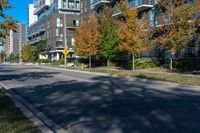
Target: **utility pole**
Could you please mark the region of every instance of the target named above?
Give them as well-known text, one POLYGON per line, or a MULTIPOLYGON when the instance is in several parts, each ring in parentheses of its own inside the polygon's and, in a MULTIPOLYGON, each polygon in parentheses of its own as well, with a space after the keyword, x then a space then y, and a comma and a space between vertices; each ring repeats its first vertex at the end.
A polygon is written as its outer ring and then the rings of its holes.
MULTIPOLYGON (((63 13, 64 17, 64 43, 65 49, 67 49, 67 45, 66 34, 66 15, 67 14, 63 13)), ((66 60, 67 55, 65 53, 64 57, 65 63, 64 61, 65 65, 64 63, 66 69, 67 67, 67 58, 66 60)))

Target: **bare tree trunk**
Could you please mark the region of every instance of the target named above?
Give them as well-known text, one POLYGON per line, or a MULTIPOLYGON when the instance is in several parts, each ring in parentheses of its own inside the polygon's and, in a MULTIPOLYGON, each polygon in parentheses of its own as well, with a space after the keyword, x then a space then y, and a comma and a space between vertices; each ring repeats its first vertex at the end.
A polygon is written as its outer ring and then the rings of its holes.
POLYGON ((89 68, 91 68, 91 56, 89 56, 89 68))
POLYGON ((170 62, 169 67, 171 71, 173 68, 173 60, 174 59, 170 58, 170 62))
POLYGON ((64 62, 65 70, 67 67, 67 62, 66 55, 64 55, 64 62))
POLYGON ((110 67, 110 60, 111 59, 107 58, 107 67, 110 67))
POLYGON ((135 63, 134 65, 135 61, 134 53, 132 53, 132 71, 134 71, 135 67, 135 63))

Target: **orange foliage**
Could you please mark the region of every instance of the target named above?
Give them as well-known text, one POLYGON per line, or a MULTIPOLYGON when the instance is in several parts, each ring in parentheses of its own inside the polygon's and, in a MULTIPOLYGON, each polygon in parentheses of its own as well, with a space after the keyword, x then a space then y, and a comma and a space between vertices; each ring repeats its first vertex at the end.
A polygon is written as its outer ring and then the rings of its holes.
POLYGON ((121 2, 119 9, 121 11, 122 15, 125 19, 125 22, 120 21, 116 21, 117 27, 118 25, 118 30, 117 34, 120 41, 119 48, 119 50, 124 51, 126 51, 132 53, 136 53, 145 51, 149 49, 150 47, 150 45, 148 43, 148 32, 149 30, 147 25, 149 25, 143 21, 145 20, 139 20, 137 17, 138 13, 136 8, 132 7, 128 7, 127 3, 125 2, 121 2))
POLYGON ((97 55, 99 46, 99 38, 100 34, 98 30, 98 26, 96 18, 94 16, 90 16, 84 21, 76 31, 75 38, 76 52, 80 54, 83 54, 88 56, 92 56, 97 55))
POLYGON ((171 52, 175 52, 175 53, 179 52, 184 48, 188 46, 190 39, 191 41, 192 36, 194 33, 194 23, 193 18, 194 10, 193 6, 189 5, 185 0, 174 0, 173 3, 168 2, 170 1, 165 1, 164 0, 162 1, 165 2, 165 8, 167 9, 166 14, 167 15, 169 19, 168 23, 166 23, 160 27, 159 26, 160 34, 156 39, 157 42, 166 48, 171 52))

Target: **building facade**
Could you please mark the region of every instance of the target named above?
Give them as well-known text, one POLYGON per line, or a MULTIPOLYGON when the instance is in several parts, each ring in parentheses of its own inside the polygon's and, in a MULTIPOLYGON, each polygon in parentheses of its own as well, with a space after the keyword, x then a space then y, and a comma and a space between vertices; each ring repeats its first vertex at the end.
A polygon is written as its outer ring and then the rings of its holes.
POLYGON ((7 56, 11 55, 9 54, 13 54, 15 55, 19 54, 23 46, 26 42, 26 26, 23 24, 18 23, 16 24, 17 26, 16 32, 15 32, 11 30, 10 31, 9 33, 4 40, 4 48, 7 56))
MULTIPOLYGON (((28 27, 28 43, 32 45, 35 45, 42 40, 46 40, 47 44, 50 49, 50 53, 51 53, 50 57, 52 61, 54 60, 58 60, 63 57, 62 50, 65 48, 67 48, 71 54, 74 52, 74 39, 73 37, 75 29, 79 26, 80 22, 80 20, 81 8, 85 8, 81 6, 81 1, 83 0, 35 0, 33 4, 34 6, 34 11, 30 14, 29 15, 29 20, 32 20, 33 15, 37 16, 37 21, 28 27)), ((47 57, 46 55, 43 56, 47 57)))
MULTIPOLYGON (((152 32, 154 32, 154 30, 163 26, 169 23, 169 15, 162 11, 163 10, 161 6, 159 5, 158 0, 127 0, 129 6, 131 6, 135 7, 138 11, 138 19, 145 19, 153 29, 152 32)), ((179 58, 186 58, 195 57, 200 58, 200 40, 200 34, 197 34, 196 39, 198 41, 195 41, 193 47, 191 43, 191 46, 183 50, 179 55, 180 55, 179 58)), ((97 12, 98 13, 102 13, 104 6, 115 7, 116 2, 120 2, 120 0, 92 0, 91 5, 91 9, 97 12)), ((150 51, 143 53, 139 54, 143 57, 152 58, 164 58, 162 57, 163 53, 163 49, 157 48, 150 51)), ((121 15, 121 13, 116 9, 114 9, 114 14, 111 16, 116 17, 120 17, 121 15)), ((200 28, 198 27, 197 26, 198 31, 196 32, 200 33, 199 30, 200 28)), ((197 13, 196 17, 200 17, 199 13, 198 15, 197 13)), ((191 1, 191 0, 187 2, 194 2, 193 0, 191 1)))
POLYGON ((36 8, 35 9, 34 4, 29 4, 28 7, 28 18, 27 16, 28 20, 27 22, 29 23, 27 24, 29 28, 30 27, 35 23, 36 23, 38 18, 37 19, 37 15, 34 15, 34 11, 36 8))

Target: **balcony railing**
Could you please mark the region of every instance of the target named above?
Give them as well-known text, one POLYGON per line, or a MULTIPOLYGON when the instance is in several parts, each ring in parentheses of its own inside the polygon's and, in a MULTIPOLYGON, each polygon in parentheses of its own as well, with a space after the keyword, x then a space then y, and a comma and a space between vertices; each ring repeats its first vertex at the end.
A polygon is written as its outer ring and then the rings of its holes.
POLYGON ((171 24, 170 21, 170 16, 166 14, 162 14, 162 15, 156 17, 155 22, 155 26, 158 27, 163 25, 167 25, 171 24))
POLYGON ((92 7, 93 8, 97 7, 98 6, 104 5, 110 3, 110 0, 93 0, 92 7))
POLYGON ((149 9, 153 8, 153 1, 151 0, 131 0, 133 1, 129 1, 129 6, 134 6, 135 7, 140 11, 149 9))
POLYGON ((45 2, 44 4, 43 2, 40 6, 38 3, 34 12, 34 15, 38 15, 40 13, 45 9, 49 7, 49 4, 45 2), (39 5, 39 6, 38 7, 38 5, 39 5))
POLYGON ((68 23, 66 28, 68 29, 72 29, 72 30, 77 28, 79 25, 78 24, 68 23))
POLYGON ((121 12, 120 12, 116 9, 115 8, 112 16, 113 17, 119 17, 121 14, 121 12))

